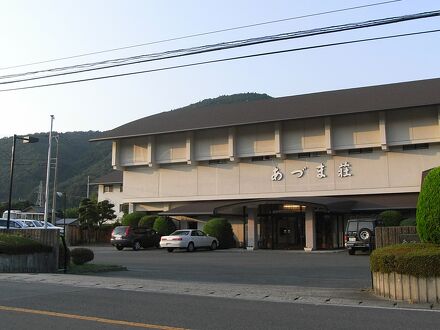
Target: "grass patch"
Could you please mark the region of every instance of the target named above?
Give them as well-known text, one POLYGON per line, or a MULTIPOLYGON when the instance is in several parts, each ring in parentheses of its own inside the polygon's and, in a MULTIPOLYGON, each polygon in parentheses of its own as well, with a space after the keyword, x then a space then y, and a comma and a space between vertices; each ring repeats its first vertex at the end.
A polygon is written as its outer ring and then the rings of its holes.
POLYGON ((77 274, 98 273, 104 272, 119 271, 126 271, 127 269, 126 267, 117 265, 105 265, 101 264, 85 263, 87 264, 79 265, 71 264, 67 270, 67 273, 72 274, 77 274))
POLYGON ((26 254, 46 252, 52 252, 52 247, 43 245, 39 242, 32 239, 17 235, 8 234, 4 233, 0 233, 0 254, 26 254))
POLYGON ((402 274, 412 275, 418 277, 440 277, 440 245, 427 243, 413 243, 409 244, 400 244, 377 249, 370 255, 370 268, 372 272, 390 273, 394 272, 402 274))

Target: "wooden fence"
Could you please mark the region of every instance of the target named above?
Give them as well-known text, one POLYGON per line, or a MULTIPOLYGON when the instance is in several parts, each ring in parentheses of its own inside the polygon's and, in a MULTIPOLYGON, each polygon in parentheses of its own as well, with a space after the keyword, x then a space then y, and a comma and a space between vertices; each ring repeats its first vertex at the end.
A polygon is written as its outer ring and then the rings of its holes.
POLYGON ((111 235, 113 228, 107 228, 109 227, 97 229, 83 229, 77 226, 68 226, 66 232, 66 240, 68 245, 73 246, 84 244, 98 244, 105 243, 109 244, 111 235))
POLYGON ((401 243, 406 242, 414 242, 414 241, 418 242, 419 240, 416 228, 415 226, 403 226, 399 227, 376 227, 375 232, 376 248, 379 248, 387 246, 401 243))
POLYGON ((59 239, 59 230, 53 229, 0 229, 0 233, 7 233, 21 236, 35 240, 39 242, 44 245, 50 246, 53 248, 52 252, 49 257, 47 262, 51 264, 49 268, 55 272, 58 268, 58 261, 60 240, 59 239))

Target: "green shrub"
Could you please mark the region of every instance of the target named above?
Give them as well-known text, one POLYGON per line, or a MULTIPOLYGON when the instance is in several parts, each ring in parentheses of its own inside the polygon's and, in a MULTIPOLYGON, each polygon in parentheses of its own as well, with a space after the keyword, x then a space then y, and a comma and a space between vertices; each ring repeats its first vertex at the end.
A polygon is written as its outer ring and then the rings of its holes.
POLYGON ((409 243, 390 246, 374 250, 370 257, 370 267, 372 272, 390 273, 394 272, 402 274, 412 275, 418 277, 436 277, 440 276, 440 245, 427 243, 409 243))
POLYGON ((139 227, 146 228, 150 229, 153 228, 155 221, 157 216, 155 215, 146 215, 141 218, 138 224, 139 227))
POLYGON ((440 244, 440 167, 431 170, 425 178, 418 198, 416 219, 417 217, 417 230, 422 242, 426 242, 440 244))
POLYGON ((400 212, 398 211, 392 210, 388 210, 380 213, 378 217, 379 220, 383 221, 384 226, 399 226, 401 219, 402 221, 402 216, 400 212))
POLYGON ((402 226, 416 226, 416 219, 414 218, 408 218, 403 220, 402 220, 399 225, 402 226))
POLYGON ((176 230, 176 226, 172 220, 168 218, 162 217, 157 217, 154 222, 153 229, 158 232, 160 236, 165 236, 170 234, 176 230))
POLYGON ((94 259, 94 255, 93 251, 87 248, 75 248, 71 250, 71 258, 72 262, 76 265, 81 265, 94 259))
POLYGON ((205 233, 209 235, 217 238, 219 242, 219 248, 225 249, 235 247, 235 242, 232 227, 230 223, 225 219, 219 218, 215 218, 208 221, 205 225, 203 229, 205 233))
POLYGON ((44 245, 39 242, 29 238, 23 237, 19 235, 15 235, 11 234, 1 233, 0 236, 0 254, 26 254, 46 252, 50 252, 53 250, 52 247, 44 245))
POLYGON ((132 212, 134 213, 127 214, 123 216, 122 221, 122 225, 125 226, 129 226, 133 228, 139 227, 138 226, 138 224, 140 220, 144 215, 144 213, 138 212, 132 212))

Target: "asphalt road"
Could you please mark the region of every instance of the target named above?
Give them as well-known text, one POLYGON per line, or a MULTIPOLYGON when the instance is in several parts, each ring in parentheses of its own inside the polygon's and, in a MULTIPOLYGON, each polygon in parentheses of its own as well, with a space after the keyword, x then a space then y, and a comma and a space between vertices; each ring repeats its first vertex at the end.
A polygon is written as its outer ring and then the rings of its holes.
POLYGON ((199 251, 192 253, 181 251, 169 253, 165 250, 155 248, 137 251, 126 249, 119 251, 112 247, 91 247, 95 254, 94 263, 100 263, 122 265, 128 268, 129 272, 112 272, 105 276, 125 277, 162 280, 245 284, 286 285, 313 287, 340 288, 364 288, 371 287, 371 281, 369 269, 369 259, 367 255, 361 255, 349 256, 346 252, 328 253, 308 253, 293 251, 280 251, 264 250, 250 251, 234 249, 233 250, 199 251))
POLYGON ((137 329, 141 328, 156 329, 173 329, 178 328, 201 329, 414 329, 438 329, 440 322, 440 311, 402 310, 338 306, 312 305, 237 300, 231 299, 115 290, 82 288, 56 285, 21 283, 2 281, 0 285, 0 326, 2 330, 23 329, 45 330, 54 329, 137 329))

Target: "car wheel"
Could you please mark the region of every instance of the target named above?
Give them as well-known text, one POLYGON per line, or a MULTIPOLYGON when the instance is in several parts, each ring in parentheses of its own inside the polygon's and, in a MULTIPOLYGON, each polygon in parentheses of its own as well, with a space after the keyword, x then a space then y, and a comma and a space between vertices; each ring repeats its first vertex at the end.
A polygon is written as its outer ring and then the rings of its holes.
POLYGON ((134 242, 133 246, 133 250, 136 251, 140 249, 141 247, 141 246, 140 242, 136 241, 137 242, 134 242))
POLYGON ((195 249, 194 243, 192 242, 190 242, 187 247, 187 251, 189 252, 193 252, 195 249))
POLYGON ((171 253, 172 252, 174 251, 174 248, 167 248, 167 251, 171 253))
POLYGON ((123 250, 123 246, 118 245, 117 244, 116 249, 120 251, 123 250))
POLYGON ((159 249, 160 247, 161 249, 160 244, 161 243, 156 243, 155 246, 155 247, 159 249))
POLYGON ((355 249, 353 248, 349 249, 348 250, 348 254, 350 255, 354 255, 355 253, 355 249))
POLYGON ((213 241, 210 247, 211 250, 215 250, 217 247, 217 242, 215 241, 213 241))
POLYGON ((360 229, 358 236, 360 240, 365 241, 369 241, 371 239, 372 235, 372 231, 367 228, 364 228, 360 229))

